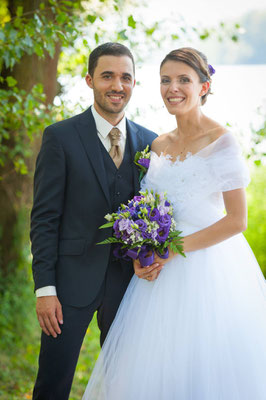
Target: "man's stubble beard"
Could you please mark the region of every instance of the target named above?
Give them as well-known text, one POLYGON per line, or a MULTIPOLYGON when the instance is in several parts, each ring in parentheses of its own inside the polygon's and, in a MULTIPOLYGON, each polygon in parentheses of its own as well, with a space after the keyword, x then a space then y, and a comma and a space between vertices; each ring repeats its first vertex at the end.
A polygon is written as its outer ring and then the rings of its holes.
POLYGON ((124 99, 125 101, 120 107, 115 109, 115 107, 113 108, 108 106, 107 101, 104 96, 97 91, 98 90, 94 88, 94 100, 97 105, 104 113, 115 114, 119 114, 124 111, 131 97, 131 95, 129 98, 125 95, 124 99))

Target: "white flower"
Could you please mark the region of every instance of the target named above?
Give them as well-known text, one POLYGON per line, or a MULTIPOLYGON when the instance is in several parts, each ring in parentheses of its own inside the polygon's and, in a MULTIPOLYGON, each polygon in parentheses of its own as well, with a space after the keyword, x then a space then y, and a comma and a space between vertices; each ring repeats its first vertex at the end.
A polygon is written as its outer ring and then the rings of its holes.
POLYGON ((113 221, 113 216, 111 214, 107 214, 106 216, 105 214, 105 219, 110 222, 113 221))

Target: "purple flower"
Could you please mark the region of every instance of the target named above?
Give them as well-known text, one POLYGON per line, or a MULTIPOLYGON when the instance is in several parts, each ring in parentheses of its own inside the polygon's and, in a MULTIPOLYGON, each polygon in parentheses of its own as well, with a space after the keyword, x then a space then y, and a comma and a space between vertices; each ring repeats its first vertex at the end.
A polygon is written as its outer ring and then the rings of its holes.
POLYGON ((169 227, 160 227, 157 231, 157 235, 156 240, 160 243, 164 243, 166 240, 169 234, 169 227))
POLYGON ((113 227, 116 238, 120 238, 121 234, 120 235, 119 225, 119 221, 121 221, 117 219, 114 223, 113 227))
POLYGON ((165 206, 168 207, 170 206, 170 204, 166 199, 165 204, 165 206))
POLYGON ((131 241, 130 236, 126 231, 124 232, 123 233, 122 238, 123 242, 126 242, 128 244, 132 244, 132 239, 131 241))
POLYGON ((134 196, 133 199, 134 202, 140 202, 142 200, 143 196, 134 196))
POLYGON ((128 219, 122 219, 120 220, 119 221, 118 226, 120 231, 125 231, 129 234, 133 232, 133 229, 131 225, 131 221, 128 219))
POLYGON ((153 231, 152 229, 151 236, 152 240, 156 240, 158 234, 156 229, 154 229, 153 231))
POLYGON ((114 247, 113 254, 116 258, 123 258, 123 259, 128 261, 131 259, 127 256, 126 252, 127 254, 127 249, 122 249, 121 245, 119 244, 118 244, 114 247))
POLYGON ((145 231, 147 227, 147 226, 146 222, 141 219, 136 220, 135 223, 140 227, 138 228, 142 231, 145 231))
POLYGON ((213 73, 214 75, 216 71, 215 70, 212 66, 213 65, 209 64, 208 65, 209 72, 212 77, 213 73))
POLYGON ((152 239, 154 240, 157 235, 157 233, 156 231, 153 239, 152 236, 152 232, 143 231, 141 232, 143 239, 152 239))
POLYGON ((139 164, 144 167, 148 169, 150 164, 150 160, 145 158, 140 158, 138 161, 139 164))
POLYGON ((163 206, 165 205, 161 205, 158 207, 160 215, 162 216, 168 214, 169 210, 169 207, 163 206))
POLYGON ((171 217, 167 214, 161 216, 158 222, 161 228, 162 227, 170 227, 172 222, 171 217))
POLYGON ((153 221, 158 221, 160 217, 160 214, 158 209, 157 208, 153 208, 153 209, 150 214, 150 220, 153 221))

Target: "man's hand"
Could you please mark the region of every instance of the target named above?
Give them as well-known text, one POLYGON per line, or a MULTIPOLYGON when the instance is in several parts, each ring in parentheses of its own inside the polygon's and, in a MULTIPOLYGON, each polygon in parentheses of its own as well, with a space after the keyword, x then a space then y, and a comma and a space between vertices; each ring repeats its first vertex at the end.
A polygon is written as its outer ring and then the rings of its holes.
POLYGON ((164 266, 161 262, 155 262, 151 265, 146 267, 142 267, 138 259, 137 259, 133 261, 133 264, 135 273, 139 278, 144 279, 151 281, 156 280, 160 272, 164 266))
POLYGON ((50 336, 51 334, 55 339, 60 332, 61 334, 61 330, 58 323, 63 324, 63 320, 62 307, 59 301, 57 296, 44 296, 42 297, 37 297, 36 310, 37 316, 40 326, 46 335, 50 336))

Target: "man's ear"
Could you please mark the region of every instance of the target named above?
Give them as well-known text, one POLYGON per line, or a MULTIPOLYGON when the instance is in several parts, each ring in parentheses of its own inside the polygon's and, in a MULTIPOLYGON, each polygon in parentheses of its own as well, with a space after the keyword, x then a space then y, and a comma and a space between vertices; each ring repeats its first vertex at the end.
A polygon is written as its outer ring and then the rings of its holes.
POLYGON ((89 87, 93 89, 93 80, 91 75, 87 73, 85 79, 86 82, 89 87))

